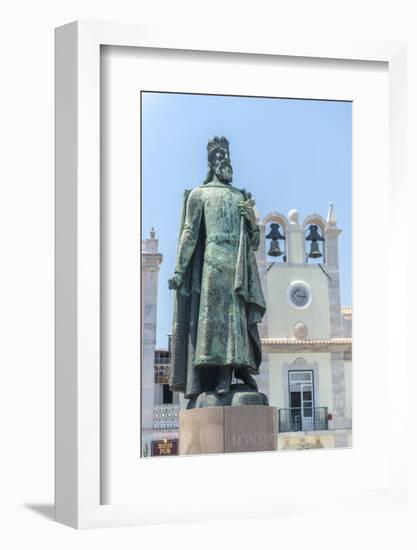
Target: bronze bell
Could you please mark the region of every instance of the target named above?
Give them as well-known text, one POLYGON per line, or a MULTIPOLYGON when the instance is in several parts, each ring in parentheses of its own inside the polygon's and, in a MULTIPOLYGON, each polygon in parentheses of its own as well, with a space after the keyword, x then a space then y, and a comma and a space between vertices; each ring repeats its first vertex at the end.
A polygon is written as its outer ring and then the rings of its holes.
POLYGON ((280 227, 278 223, 271 223, 270 226, 270 231, 266 237, 268 239, 281 240, 285 240, 285 236, 280 233, 279 228, 280 227))
POLYGON ((319 246, 317 241, 312 241, 311 244, 310 252, 308 255, 309 258, 318 258, 322 257, 322 253, 320 251, 319 246))
POLYGON ((280 249, 278 240, 272 239, 274 240, 271 240, 270 248, 267 254, 270 256, 277 257, 281 256, 283 253, 280 249))
POLYGON ((309 233, 306 237, 307 242, 308 241, 324 241, 324 238, 319 234, 317 225, 313 224, 309 226, 309 233))

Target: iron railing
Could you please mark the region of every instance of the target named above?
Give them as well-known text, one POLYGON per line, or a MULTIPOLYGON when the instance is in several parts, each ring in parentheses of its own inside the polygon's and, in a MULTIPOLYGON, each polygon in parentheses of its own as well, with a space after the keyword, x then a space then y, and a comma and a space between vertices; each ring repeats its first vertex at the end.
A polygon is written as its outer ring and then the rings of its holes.
POLYGON ((278 420, 279 432, 313 431, 322 430, 328 430, 328 407, 306 407, 302 410, 299 406, 295 408, 283 409, 278 409, 278 420))
POLYGON ((167 404, 169 405, 160 405, 154 406, 153 413, 153 429, 158 430, 165 430, 178 429, 179 425, 179 405, 167 404))

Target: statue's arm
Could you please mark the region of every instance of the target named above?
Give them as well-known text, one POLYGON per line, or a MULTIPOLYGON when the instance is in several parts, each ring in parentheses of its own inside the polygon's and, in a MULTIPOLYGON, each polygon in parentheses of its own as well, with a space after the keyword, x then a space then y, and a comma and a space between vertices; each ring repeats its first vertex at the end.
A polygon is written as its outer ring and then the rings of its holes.
POLYGON ((191 192, 187 200, 185 221, 183 229, 180 237, 177 254, 177 262, 173 279, 171 279, 169 284, 171 288, 176 288, 182 284, 184 274, 194 251, 197 241, 200 227, 203 205, 199 192, 191 192))

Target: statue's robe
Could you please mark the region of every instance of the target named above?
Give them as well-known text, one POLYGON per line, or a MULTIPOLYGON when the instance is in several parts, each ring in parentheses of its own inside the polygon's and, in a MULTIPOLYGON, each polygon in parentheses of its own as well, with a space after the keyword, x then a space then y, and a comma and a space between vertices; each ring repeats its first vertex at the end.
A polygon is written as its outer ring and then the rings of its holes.
POLYGON ((181 218, 176 270, 184 276, 183 284, 175 292, 170 390, 183 392, 187 398, 193 398, 206 389, 207 369, 226 365, 232 368, 246 368, 252 374, 258 374, 262 355, 257 325, 265 314, 265 304, 254 251, 259 243, 259 232, 253 229, 241 214, 237 203, 247 200, 251 195, 228 184, 208 184, 185 192, 181 218))

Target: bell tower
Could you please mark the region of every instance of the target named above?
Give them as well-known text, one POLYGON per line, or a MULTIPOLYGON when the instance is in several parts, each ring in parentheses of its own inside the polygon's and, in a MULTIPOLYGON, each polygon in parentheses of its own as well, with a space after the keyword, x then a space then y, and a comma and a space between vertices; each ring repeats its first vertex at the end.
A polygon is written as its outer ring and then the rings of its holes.
POLYGON ((340 307, 338 268, 337 261, 337 237, 340 232, 334 223, 330 229, 323 217, 315 213, 308 215, 301 224, 298 211, 292 208, 287 217, 280 213, 274 212, 266 216, 262 221, 266 241, 270 242, 269 248, 265 241, 265 274, 268 299, 268 337, 292 339, 297 337, 296 333, 303 326, 303 332, 310 338, 329 338, 332 333, 336 334, 341 320, 341 314, 334 311, 330 319, 330 299, 334 308, 340 307), (328 254, 331 261, 331 270, 337 283, 330 287, 331 276, 328 272, 327 261, 328 254), (332 240, 329 251, 327 253, 326 233, 327 229, 332 240), (337 323, 337 327, 332 327, 333 317, 337 323), (280 244, 283 249, 278 250, 280 244))
POLYGON ((158 241, 153 227, 148 238, 141 240, 141 301, 142 305, 141 316, 141 347, 142 351, 141 372, 142 428, 142 453, 146 454, 150 452, 153 428, 153 415, 155 384, 155 370, 154 372, 156 339, 157 305, 158 276, 163 256, 158 251, 158 241))

